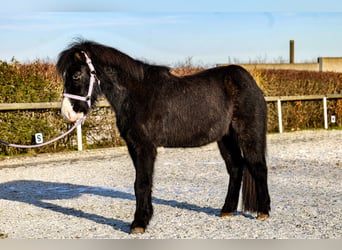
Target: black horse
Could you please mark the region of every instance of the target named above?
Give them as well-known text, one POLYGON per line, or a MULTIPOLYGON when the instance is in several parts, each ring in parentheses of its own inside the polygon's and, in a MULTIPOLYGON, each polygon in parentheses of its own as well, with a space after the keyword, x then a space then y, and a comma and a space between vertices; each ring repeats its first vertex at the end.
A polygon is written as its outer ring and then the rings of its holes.
POLYGON ((198 147, 216 141, 230 176, 228 191, 220 216, 225 217, 232 216, 237 209, 240 188, 243 181, 243 210, 257 213, 257 219, 263 220, 269 217, 270 203, 267 180, 267 168, 265 156, 266 144, 267 109, 263 94, 250 74, 240 66, 234 65, 214 68, 192 75, 180 77, 171 74, 169 67, 152 65, 136 60, 113 48, 90 41, 78 41, 60 53, 57 64, 57 69, 64 79, 64 96, 62 104, 62 113, 69 121, 74 121, 87 114, 100 95, 104 95, 114 109, 117 120, 117 126, 123 139, 125 140, 136 171, 135 189, 136 205, 134 220, 131 225, 131 233, 143 233, 152 217, 153 209, 151 200, 153 172, 158 146, 171 147, 198 147))

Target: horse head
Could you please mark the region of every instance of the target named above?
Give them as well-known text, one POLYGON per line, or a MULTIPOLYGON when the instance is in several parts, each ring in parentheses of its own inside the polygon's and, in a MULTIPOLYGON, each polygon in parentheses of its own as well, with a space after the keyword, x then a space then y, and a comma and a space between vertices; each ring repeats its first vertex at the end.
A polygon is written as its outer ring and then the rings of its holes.
POLYGON ((71 122, 78 120, 85 116, 90 110, 90 109, 95 103, 100 92, 99 86, 100 82, 96 75, 95 67, 94 67, 90 58, 86 52, 77 48, 75 46, 61 52, 57 64, 57 71, 63 76, 64 84, 64 91, 61 111, 64 118, 71 122))

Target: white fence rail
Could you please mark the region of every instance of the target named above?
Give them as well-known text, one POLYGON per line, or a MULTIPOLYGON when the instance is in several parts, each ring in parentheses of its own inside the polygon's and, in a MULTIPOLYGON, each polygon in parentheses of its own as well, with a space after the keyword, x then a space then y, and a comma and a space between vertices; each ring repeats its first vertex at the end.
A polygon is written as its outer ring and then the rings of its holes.
MULTIPOLYGON (((295 96, 275 96, 265 97, 266 102, 277 102, 277 107, 278 119, 279 133, 283 133, 282 114, 282 102, 301 101, 314 101, 321 100, 323 107, 323 117, 324 123, 323 125, 325 129, 328 129, 328 120, 327 99, 342 99, 342 94, 332 94, 330 95, 317 95, 295 96)), ((0 103, 0 111, 23 110, 51 109, 60 109, 62 103, 58 102, 50 102, 46 103, 0 103)), ((77 129, 77 140, 78 150, 82 152, 82 129, 80 124, 77 129)), ((107 101, 102 101, 97 104, 98 107, 108 107, 110 106, 107 101)))

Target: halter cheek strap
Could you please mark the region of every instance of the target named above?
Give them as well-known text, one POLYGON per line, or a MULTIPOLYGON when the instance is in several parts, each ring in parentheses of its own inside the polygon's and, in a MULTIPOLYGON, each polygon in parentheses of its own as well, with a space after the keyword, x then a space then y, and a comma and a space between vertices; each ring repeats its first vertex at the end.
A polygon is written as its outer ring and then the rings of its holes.
POLYGON ((88 92, 86 96, 82 96, 71 94, 65 92, 64 91, 63 96, 66 97, 76 100, 87 102, 89 109, 91 106, 91 98, 94 86, 94 84, 97 80, 98 85, 100 85, 100 80, 97 78, 95 69, 90 58, 88 56, 83 50, 82 52, 86 58, 86 62, 89 68, 90 72, 90 79, 88 92))

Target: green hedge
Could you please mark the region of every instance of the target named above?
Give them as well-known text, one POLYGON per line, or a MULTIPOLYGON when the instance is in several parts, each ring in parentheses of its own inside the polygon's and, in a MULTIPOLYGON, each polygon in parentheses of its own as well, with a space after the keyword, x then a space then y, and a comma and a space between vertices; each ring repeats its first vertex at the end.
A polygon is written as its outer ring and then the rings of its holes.
POLYGON ((0 91, 0 103, 8 103, 41 102, 48 102, 60 100, 63 86, 60 80, 57 76, 54 65, 38 61, 31 64, 21 64, 13 59, 11 63, 9 63, 0 61, 0 82, 1 86, 0 91))
POLYGON ((302 71, 290 70, 255 70, 251 72, 260 86, 264 92, 265 96, 285 96, 308 95, 315 95, 338 94, 342 93, 342 73, 328 72, 302 71))

